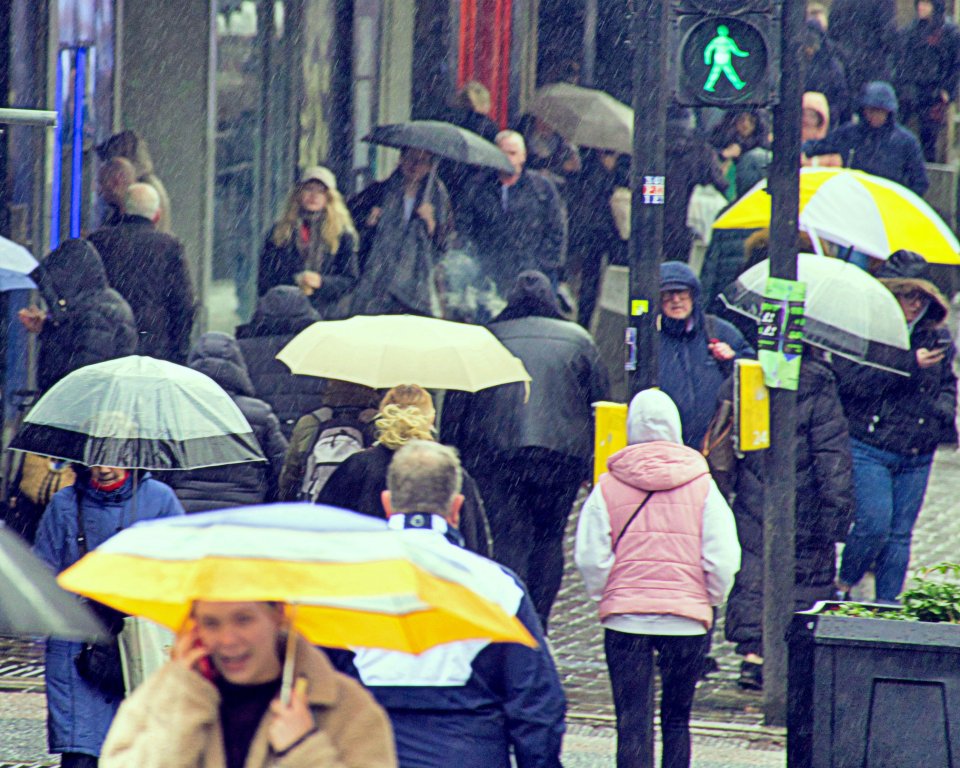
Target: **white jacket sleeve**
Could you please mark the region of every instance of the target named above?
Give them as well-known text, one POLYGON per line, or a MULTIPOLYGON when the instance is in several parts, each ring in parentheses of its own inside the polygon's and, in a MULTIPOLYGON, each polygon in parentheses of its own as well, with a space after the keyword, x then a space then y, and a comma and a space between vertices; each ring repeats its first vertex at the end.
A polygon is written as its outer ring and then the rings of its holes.
POLYGON ((717 606, 723 603, 732 587, 734 578, 740 567, 741 552, 734 517, 725 499, 713 480, 704 505, 701 560, 706 579, 706 588, 711 605, 717 606))
POLYGON ((576 564, 585 583, 588 594, 595 601, 600 601, 615 559, 612 549, 611 527, 605 501, 599 486, 595 486, 580 512, 575 542, 574 556, 576 564))

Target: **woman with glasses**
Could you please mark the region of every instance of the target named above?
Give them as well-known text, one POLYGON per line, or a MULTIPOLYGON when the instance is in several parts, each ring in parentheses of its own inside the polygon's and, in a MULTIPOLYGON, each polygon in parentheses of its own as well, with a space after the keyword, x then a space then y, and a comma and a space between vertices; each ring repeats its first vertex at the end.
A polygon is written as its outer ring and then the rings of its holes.
POLYGON ((845 593, 871 569, 876 576, 876 602, 895 603, 902 588, 910 557, 912 530, 922 505, 935 450, 941 442, 956 442, 955 424, 957 380, 953 371, 954 343, 945 324, 949 304, 928 276, 927 263, 917 254, 899 250, 875 274, 898 299, 911 334, 911 373, 909 377, 862 366, 851 366, 840 374, 840 393, 850 428, 856 510, 854 524, 847 538, 839 575, 838 589, 845 593))

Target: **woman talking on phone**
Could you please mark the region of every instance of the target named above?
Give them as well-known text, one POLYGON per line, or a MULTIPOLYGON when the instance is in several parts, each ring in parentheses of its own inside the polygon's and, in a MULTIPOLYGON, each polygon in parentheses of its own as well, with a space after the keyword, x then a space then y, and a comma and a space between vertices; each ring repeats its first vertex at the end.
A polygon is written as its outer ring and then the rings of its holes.
POLYGON ((838 589, 844 594, 871 569, 876 573, 876 602, 895 603, 901 590, 909 563, 912 530, 924 498, 934 453, 940 442, 957 442, 955 423, 957 382, 953 369, 955 350, 946 322, 949 304, 928 277, 927 264, 918 254, 898 250, 875 274, 898 299, 911 335, 911 375, 907 377, 873 368, 850 365, 838 370, 841 400, 849 421, 855 498, 855 521, 847 538, 839 575, 838 589))

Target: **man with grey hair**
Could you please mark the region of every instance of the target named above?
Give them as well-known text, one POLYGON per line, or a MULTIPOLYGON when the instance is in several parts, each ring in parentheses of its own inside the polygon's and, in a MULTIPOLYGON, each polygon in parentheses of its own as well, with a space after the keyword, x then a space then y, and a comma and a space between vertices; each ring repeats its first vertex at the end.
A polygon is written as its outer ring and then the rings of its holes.
POLYGON ((502 172, 479 178, 469 188, 468 198, 457 209, 463 233, 476 247, 478 260, 485 271, 497 284, 501 294, 505 294, 521 271, 536 269, 547 275, 556 290, 566 255, 567 241, 567 214, 558 191, 553 182, 537 172, 526 169, 527 151, 523 136, 514 130, 505 130, 496 135, 496 143, 508 158, 513 168, 513 174, 502 172))
MULTIPOLYGON (((565 711, 564 692, 531 601, 520 581, 507 569, 487 560, 490 576, 486 587, 508 614, 517 616, 538 643, 536 648, 510 643, 492 643, 480 640, 449 643, 417 655, 366 649, 330 655, 343 670, 362 681, 388 713, 392 721, 400 765, 436 768, 457 765, 479 768, 508 768, 512 749, 518 768, 559 768, 565 711)), ((446 537, 451 547, 463 546, 456 528, 463 499, 460 491, 462 472, 456 450, 431 441, 412 441, 396 451, 388 471, 387 488, 382 497, 390 529, 419 529, 446 537)))
POLYGON ((102 227, 91 234, 88 239, 99 252, 111 284, 128 302, 135 315, 138 331, 138 353, 182 364, 186 362, 195 309, 194 291, 182 244, 174 236, 158 232, 156 227, 161 215, 161 202, 157 191, 149 184, 133 183, 126 189, 122 214, 114 225, 102 227))

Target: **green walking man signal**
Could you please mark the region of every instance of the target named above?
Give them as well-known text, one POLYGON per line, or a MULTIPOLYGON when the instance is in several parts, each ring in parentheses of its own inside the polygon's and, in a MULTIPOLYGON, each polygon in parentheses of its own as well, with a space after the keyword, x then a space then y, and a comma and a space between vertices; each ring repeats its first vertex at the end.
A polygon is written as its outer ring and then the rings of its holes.
POLYGON ((737 91, 744 88, 746 84, 739 76, 733 66, 733 57, 747 58, 751 54, 742 50, 730 36, 728 27, 720 24, 717 28, 717 36, 708 42, 704 50, 704 64, 712 67, 703 88, 704 91, 713 93, 721 74, 725 76, 737 91))

